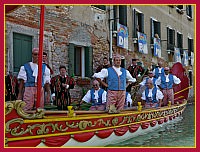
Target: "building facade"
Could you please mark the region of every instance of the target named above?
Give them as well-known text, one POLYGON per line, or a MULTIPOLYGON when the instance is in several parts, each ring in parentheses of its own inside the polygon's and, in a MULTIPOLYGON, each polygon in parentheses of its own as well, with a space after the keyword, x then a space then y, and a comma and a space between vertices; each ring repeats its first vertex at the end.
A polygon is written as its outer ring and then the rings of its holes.
MULTIPOLYGON (((49 64, 52 68, 55 74, 59 73, 58 69, 60 65, 66 65, 69 76, 74 76, 77 82, 75 89, 71 90, 72 98, 79 101, 84 92, 90 88, 90 78, 98 66, 103 63, 103 57, 109 57, 111 62, 114 54, 119 53, 123 56, 123 65, 126 69, 131 63, 131 58, 138 58, 143 66, 149 69, 155 67, 160 60, 164 62, 166 66, 171 66, 176 62, 180 62, 184 65, 186 72, 190 79, 190 85, 195 86, 195 66, 194 62, 195 54, 195 29, 196 25, 195 18, 195 5, 86 5, 82 6, 76 5, 47 5, 45 8, 44 46, 44 51, 47 52, 49 64), (145 53, 140 51, 140 39, 139 34, 145 37, 145 53), (159 40, 160 51, 159 55, 154 54, 155 40, 159 40), (121 37, 125 39, 120 39, 119 35, 120 25, 125 28, 126 35, 121 37)), ((5 15, 5 32, 6 44, 5 48, 6 68, 6 72, 18 73, 20 66, 26 62, 31 60, 31 51, 33 47, 38 47, 40 15, 40 6, 27 5, 19 7, 15 10, 5 15)), ((194 97, 194 86, 190 91, 190 96, 194 97)))

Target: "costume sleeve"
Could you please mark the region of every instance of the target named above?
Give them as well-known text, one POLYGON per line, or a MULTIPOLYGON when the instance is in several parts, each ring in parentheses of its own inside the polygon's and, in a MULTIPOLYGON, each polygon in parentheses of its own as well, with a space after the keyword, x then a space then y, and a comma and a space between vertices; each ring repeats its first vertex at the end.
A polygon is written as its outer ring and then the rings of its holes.
POLYGON ((18 79, 23 79, 25 83, 27 81, 27 77, 26 72, 24 66, 22 66, 21 65, 20 70, 18 74, 18 78, 17 76, 18 79))
POLYGON ((127 102, 131 102, 129 103, 132 104, 132 99, 130 93, 128 93, 127 98, 127 102))
POLYGON ((75 80, 74 79, 70 77, 69 80, 70 78, 69 83, 69 89, 73 89, 75 85, 75 80))
POLYGON ((106 103, 107 92, 105 90, 102 95, 102 103, 106 103))
POLYGON ((153 75, 155 76, 155 68, 153 71, 153 75))
POLYGON ((44 83, 50 83, 51 80, 50 75, 50 70, 46 65, 44 75, 44 83))
POLYGON ((82 100, 88 103, 92 100, 91 99, 90 89, 83 98, 82 100))
POLYGON ((54 89, 55 85, 56 76, 54 77, 52 77, 50 81, 51 81, 50 85, 51 91, 51 93, 55 93, 55 87, 54 89))
POLYGON ((136 79, 132 77, 129 71, 127 69, 126 72, 126 78, 129 80, 127 81, 136 82, 136 79))
POLYGON ((143 91, 141 99, 144 100, 146 100, 145 91, 143 91))
POLYGON ((144 86, 145 86, 146 82, 146 78, 144 79, 143 80, 140 84, 139 82, 139 85, 144 86))
POLYGON ((161 77, 158 77, 158 78, 155 82, 156 85, 160 85, 161 83, 161 77))
POLYGON ((173 74, 173 79, 175 84, 180 84, 181 80, 174 75, 173 74))
POLYGON ((107 69, 103 69, 99 72, 97 73, 93 73, 95 74, 91 77, 100 78, 102 80, 107 77, 108 77, 108 70, 107 69))
POLYGON ((157 90, 157 92, 156 96, 157 100, 162 99, 163 99, 164 95, 163 94, 160 90, 157 90))

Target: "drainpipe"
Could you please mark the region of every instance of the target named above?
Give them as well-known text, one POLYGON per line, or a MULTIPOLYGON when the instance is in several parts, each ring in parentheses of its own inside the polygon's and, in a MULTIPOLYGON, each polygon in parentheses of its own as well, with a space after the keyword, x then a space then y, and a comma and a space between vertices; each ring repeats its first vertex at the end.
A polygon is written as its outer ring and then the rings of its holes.
POLYGON ((113 20, 114 16, 113 11, 113 6, 110 5, 109 19, 110 29, 109 28, 110 32, 110 42, 109 55, 110 64, 112 65, 112 41, 113 35, 112 37, 113 29, 113 24, 114 18, 113 20))

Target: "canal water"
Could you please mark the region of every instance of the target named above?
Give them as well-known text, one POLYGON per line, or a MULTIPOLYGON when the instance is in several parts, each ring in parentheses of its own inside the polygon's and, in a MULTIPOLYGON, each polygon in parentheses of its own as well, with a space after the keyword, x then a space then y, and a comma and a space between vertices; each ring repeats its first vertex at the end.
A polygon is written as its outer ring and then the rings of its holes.
POLYGON ((111 145, 107 145, 107 147, 195 147, 195 107, 194 103, 189 105, 188 104, 182 116, 173 123, 172 123, 165 125, 157 130, 155 130, 144 135, 138 136, 128 140, 115 144, 111 145))

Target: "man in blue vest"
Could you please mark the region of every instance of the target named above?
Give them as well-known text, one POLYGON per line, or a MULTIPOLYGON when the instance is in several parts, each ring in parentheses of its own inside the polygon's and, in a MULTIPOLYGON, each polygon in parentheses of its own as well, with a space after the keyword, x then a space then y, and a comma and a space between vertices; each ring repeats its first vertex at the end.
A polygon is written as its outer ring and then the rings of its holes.
POLYGON ((90 108, 90 110, 105 110, 106 100, 106 95, 107 95, 106 91, 99 87, 99 82, 96 80, 94 80, 93 83, 93 88, 87 92, 85 96, 83 98, 80 104, 84 103, 82 102, 90 103, 92 104, 90 108))
POLYGON ((153 80, 149 79, 147 81, 147 88, 143 91, 141 99, 145 102, 145 108, 148 108, 161 107, 162 100, 164 96, 163 95, 161 91, 154 86, 152 81, 153 80))
POLYGON ((155 82, 156 82, 157 79, 155 78, 153 72, 152 71, 148 71, 148 77, 144 78, 142 82, 138 83, 142 86, 146 86, 148 79, 151 79, 155 87, 156 86, 157 86, 155 82))
POLYGON ((120 67, 121 65, 121 57, 120 55, 116 55, 115 57, 114 55, 114 64, 113 66, 108 68, 109 69, 103 69, 99 72, 94 74, 93 77, 102 79, 107 78, 108 84, 107 98, 106 111, 108 111, 108 113, 120 113, 121 110, 123 110, 125 101, 126 89, 126 79, 131 82, 133 83, 136 82, 136 79, 132 77, 129 71, 125 69, 120 67))
POLYGON ((174 96, 173 87, 174 83, 176 85, 180 84, 181 80, 174 75, 170 74, 169 73, 170 70, 169 67, 165 67, 164 70, 165 74, 161 75, 156 81, 156 83, 161 90, 164 95, 163 102, 163 103, 165 107, 168 103, 168 101, 171 101, 171 104, 174 104, 174 96))
POLYGON ((161 61, 158 62, 158 67, 156 67, 153 71, 154 77, 157 78, 163 74, 164 74, 164 71, 163 62, 161 61))
MULTIPOLYGON (((29 62, 21 66, 18 76, 19 81, 20 79, 19 89, 18 100, 22 100, 25 101, 26 104, 24 108, 25 111, 34 109, 35 107, 37 96, 37 86, 38 68, 38 57, 39 49, 37 48, 33 48, 32 53, 32 62, 29 62), (23 92, 23 87, 24 89, 24 95, 23 92)), ((48 85, 50 84, 50 71, 45 64, 42 64, 42 84, 41 93, 40 108, 44 108, 44 92, 43 88, 45 84, 48 85)), ((48 92, 47 99, 45 100, 50 100, 50 89, 46 91, 48 92)), ((49 86, 48 88, 50 88, 49 86)))

